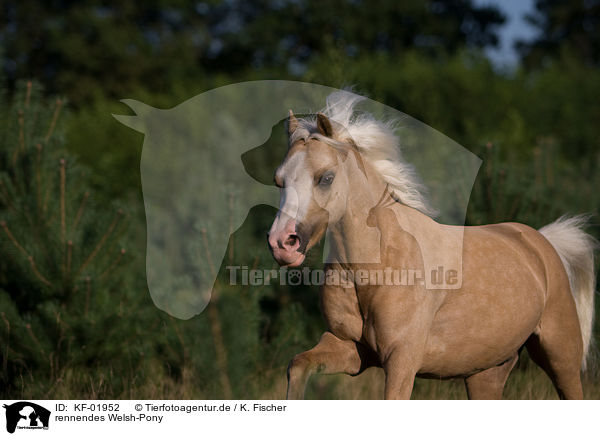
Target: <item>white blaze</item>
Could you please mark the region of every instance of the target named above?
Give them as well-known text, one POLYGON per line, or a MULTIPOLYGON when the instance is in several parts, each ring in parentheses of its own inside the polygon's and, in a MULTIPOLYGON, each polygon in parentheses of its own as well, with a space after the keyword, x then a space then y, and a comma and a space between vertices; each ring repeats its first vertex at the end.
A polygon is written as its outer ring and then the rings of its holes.
POLYGON ((280 176, 284 181, 284 188, 281 189, 280 205, 280 209, 273 224, 271 231, 283 231, 291 218, 298 223, 302 221, 306 215, 312 196, 312 181, 310 172, 305 162, 306 156, 306 151, 299 151, 291 156, 279 170, 280 176))

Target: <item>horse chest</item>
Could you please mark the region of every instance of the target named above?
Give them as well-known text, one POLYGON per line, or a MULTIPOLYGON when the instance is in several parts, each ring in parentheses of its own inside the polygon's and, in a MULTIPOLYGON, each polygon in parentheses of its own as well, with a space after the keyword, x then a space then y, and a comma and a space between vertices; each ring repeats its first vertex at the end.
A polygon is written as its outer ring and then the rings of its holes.
POLYGON ((320 292, 321 302, 324 317, 329 330, 335 335, 341 339, 357 341, 361 340, 363 329, 363 321, 360 310, 357 296, 354 288, 334 287, 323 286, 320 292))

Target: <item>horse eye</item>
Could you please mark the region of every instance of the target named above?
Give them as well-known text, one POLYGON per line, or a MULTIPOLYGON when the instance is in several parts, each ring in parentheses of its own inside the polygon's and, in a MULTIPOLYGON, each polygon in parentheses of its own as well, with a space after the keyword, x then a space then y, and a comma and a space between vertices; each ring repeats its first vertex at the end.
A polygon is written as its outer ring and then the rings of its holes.
POLYGON ((332 181, 333 182, 335 175, 332 173, 328 172, 321 176, 321 177, 319 181, 319 185, 328 186, 326 185, 331 185, 332 181))

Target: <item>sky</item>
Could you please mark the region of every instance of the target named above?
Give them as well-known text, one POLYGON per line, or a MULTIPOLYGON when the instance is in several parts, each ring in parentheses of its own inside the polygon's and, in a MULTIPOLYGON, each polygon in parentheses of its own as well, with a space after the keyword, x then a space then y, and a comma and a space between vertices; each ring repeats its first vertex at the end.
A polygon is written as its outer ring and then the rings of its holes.
POLYGON ((500 46, 496 49, 490 49, 486 52, 495 64, 501 66, 514 66, 518 60, 516 52, 513 47, 514 42, 518 39, 529 39, 536 35, 536 29, 529 25, 523 18, 526 13, 534 11, 534 0, 474 0, 475 5, 492 5, 498 7, 506 16, 506 22, 500 29, 500 46))

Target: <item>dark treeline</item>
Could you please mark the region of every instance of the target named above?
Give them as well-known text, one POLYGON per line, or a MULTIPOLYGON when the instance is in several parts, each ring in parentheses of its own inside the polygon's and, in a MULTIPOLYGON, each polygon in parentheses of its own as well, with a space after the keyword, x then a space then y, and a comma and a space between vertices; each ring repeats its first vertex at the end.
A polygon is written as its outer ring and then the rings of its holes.
POLYGON ((8 2, 3 6, 5 18, 0 26, 5 54, 3 69, 9 78, 34 77, 46 83, 48 91, 66 93, 73 104, 80 104, 100 93, 119 98, 140 88, 164 91, 180 80, 198 80, 199 76, 223 74, 237 80, 259 70, 299 77, 312 59, 323 55, 327 48, 335 46, 354 59, 374 52, 395 55, 413 48, 432 56, 455 52, 466 45, 479 48, 498 44, 497 28, 505 19, 496 8, 474 6, 471 0, 421 1, 305 1, 168 1, 130 2, 63 1, 43 2, 26 0, 17 2, 8 2))

